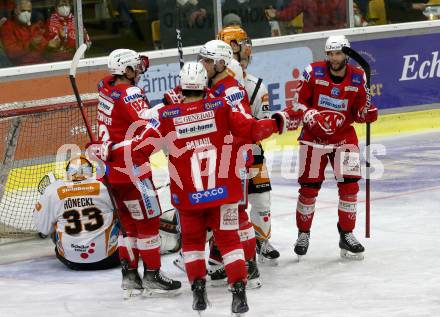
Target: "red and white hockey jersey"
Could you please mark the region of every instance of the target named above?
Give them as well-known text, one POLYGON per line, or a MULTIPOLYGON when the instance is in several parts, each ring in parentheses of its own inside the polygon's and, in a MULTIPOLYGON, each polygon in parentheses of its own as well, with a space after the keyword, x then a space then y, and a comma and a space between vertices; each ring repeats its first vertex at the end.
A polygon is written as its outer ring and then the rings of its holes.
POLYGON ((68 260, 75 263, 94 263, 102 260, 113 254, 117 249, 117 244, 119 228, 115 223, 113 216, 113 209, 107 188, 99 181, 95 179, 74 182, 58 180, 48 186, 36 205, 34 211, 34 220, 38 231, 46 235, 54 232, 57 250, 59 254, 68 260))
POLYGON ((300 105, 318 110, 324 117, 326 122, 335 129, 335 133, 329 135, 327 139, 320 139, 314 136, 306 125, 303 126, 302 131, 298 140, 302 143, 306 144, 311 143, 339 145, 346 144, 356 144, 357 146, 358 141, 356 133, 352 123, 358 120, 358 112, 365 107, 370 98, 366 88, 366 78, 363 70, 349 65, 346 66, 346 73, 342 82, 337 84, 332 81, 326 60, 313 63, 306 67, 303 73, 303 82, 299 94, 298 101, 300 105))
MULTIPOLYGON (((99 94, 98 101, 99 101, 97 114, 98 128, 98 137, 100 141, 110 141, 117 143, 127 139, 131 139, 143 130, 140 123, 149 118, 155 110, 150 109, 148 100, 142 90, 138 87, 127 84, 122 84, 114 85, 114 76, 107 76, 98 85, 99 94)), ((117 167, 124 166, 124 163, 118 161, 107 164, 107 172, 110 183, 124 183, 131 182, 129 176, 125 173, 118 170, 117 167)), ((133 164, 140 165, 148 160, 144 159, 137 162, 133 164)), ((150 173, 147 173, 144 178, 152 177, 150 173)))
POLYGON ((258 121, 240 112, 237 106, 231 106, 225 98, 211 98, 190 103, 170 105, 160 108, 156 119, 150 119, 146 130, 129 145, 123 143, 114 146, 114 151, 112 155, 119 156, 116 150, 125 151, 124 146, 131 146, 135 154, 145 157, 157 150, 157 146, 164 147, 169 151, 169 169, 171 181, 170 185, 172 204, 178 209, 201 209, 239 201, 242 197, 240 171, 244 166, 244 158, 233 149, 232 142, 232 136, 239 136, 249 143, 259 140, 263 137, 268 137, 273 131, 271 126, 269 133, 258 134, 264 129, 262 121, 258 121))

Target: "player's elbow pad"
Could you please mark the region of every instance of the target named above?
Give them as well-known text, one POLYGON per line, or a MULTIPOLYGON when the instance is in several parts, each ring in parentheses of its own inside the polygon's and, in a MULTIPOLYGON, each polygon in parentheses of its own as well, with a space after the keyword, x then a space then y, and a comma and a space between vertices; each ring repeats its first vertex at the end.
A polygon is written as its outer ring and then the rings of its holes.
POLYGON ((265 139, 272 135, 273 133, 278 132, 278 129, 276 120, 272 119, 264 119, 256 121, 255 121, 253 125, 252 126, 252 137, 255 142, 258 141, 265 139))

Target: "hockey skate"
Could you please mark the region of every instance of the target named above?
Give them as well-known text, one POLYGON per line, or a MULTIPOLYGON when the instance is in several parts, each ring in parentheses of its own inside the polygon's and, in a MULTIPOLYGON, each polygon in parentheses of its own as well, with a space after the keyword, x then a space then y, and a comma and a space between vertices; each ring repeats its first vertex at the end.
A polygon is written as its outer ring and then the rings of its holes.
POLYGON ((244 282, 242 281, 238 281, 233 284, 230 289, 233 295, 231 308, 232 312, 232 316, 236 316, 237 317, 241 316, 245 316, 245 313, 248 312, 249 308, 247 303, 246 292, 246 287, 244 282))
POLYGON ((246 286, 247 289, 254 289, 259 288, 262 286, 262 282, 260 278, 260 274, 258 269, 257 262, 254 257, 254 259, 252 260, 248 260, 246 261, 246 265, 248 273, 248 280, 246 286))
POLYGON ((297 240, 295 244, 294 251, 297 255, 298 257, 298 261, 300 261, 301 257, 305 255, 307 253, 309 245, 310 233, 311 232, 305 232, 299 231, 297 240))
POLYGON ((142 281, 139 275, 137 268, 128 268, 128 264, 126 261, 122 261, 121 265, 122 267, 122 282, 121 286, 123 290, 123 296, 124 300, 137 296, 141 294, 143 290, 142 281))
POLYGON ((184 260, 183 255, 182 249, 180 249, 176 258, 176 259, 173 260, 173 264, 178 268, 184 272, 186 272, 184 260))
POLYGON ((206 310, 208 305, 209 305, 209 302, 207 298, 206 287, 206 281, 203 279, 196 279, 191 286, 191 289, 193 293, 193 303, 192 308, 199 313, 200 316, 202 316, 202 312, 206 310))
POLYGON ((256 243, 257 247, 256 247, 258 258, 258 262, 262 264, 266 264, 276 266, 278 263, 277 259, 279 258, 280 254, 270 243, 268 239, 264 239, 266 240, 257 240, 256 243))
POLYGON ((210 277, 211 281, 211 285, 214 287, 219 287, 227 285, 226 272, 223 263, 220 263, 211 259, 208 262, 209 265, 208 270, 208 274, 210 277))
POLYGON ((168 297, 178 295, 180 291, 181 286, 181 282, 173 280, 167 277, 159 270, 150 270, 144 269, 144 274, 142 282, 143 288, 144 286, 144 291, 143 295, 147 297, 162 296, 168 297))
POLYGON ((366 250, 351 232, 342 231, 339 225, 337 225, 340 236, 339 246, 341 250, 340 254, 342 258, 353 260, 363 260, 364 258, 363 252, 366 250))

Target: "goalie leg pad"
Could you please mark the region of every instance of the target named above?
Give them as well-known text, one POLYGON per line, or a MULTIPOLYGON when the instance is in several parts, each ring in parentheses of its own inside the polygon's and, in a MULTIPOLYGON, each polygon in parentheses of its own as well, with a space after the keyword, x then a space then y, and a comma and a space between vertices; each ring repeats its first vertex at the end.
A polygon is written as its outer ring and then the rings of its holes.
POLYGON ((338 212, 339 224, 342 230, 345 231, 350 232, 354 230, 356 221, 357 205, 357 194, 359 191, 358 178, 345 178, 343 182, 338 182, 339 201, 338 212))
POLYGON ((269 191, 267 192, 251 194, 249 196, 249 201, 251 204, 250 217, 255 231, 256 239, 261 240, 269 239, 271 234, 271 212, 270 214, 271 196, 269 191))

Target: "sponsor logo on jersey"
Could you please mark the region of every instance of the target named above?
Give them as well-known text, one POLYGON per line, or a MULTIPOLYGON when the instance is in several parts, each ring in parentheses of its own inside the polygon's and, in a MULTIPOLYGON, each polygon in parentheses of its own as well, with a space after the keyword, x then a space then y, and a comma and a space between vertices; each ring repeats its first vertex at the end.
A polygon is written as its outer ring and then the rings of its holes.
POLYGON ((236 91, 229 94, 225 97, 230 104, 235 105, 242 100, 245 96, 245 92, 237 88, 233 90, 236 91))
POLYGON ((210 110, 212 111, 202 112, 196 113, 183 116, 174 118, 173 121, 174 125, 180 125, 188 123, 200 121, 212 118, 214 118, 214 111, 210 110))
POLYGON ((98 110, 104 113, 109 116, 110 116, 113 110, 114 106, 114 104, 112 100, 108 100, 107 97, 100 93, 99 95, 98 102, 98 110))
POLYGON ((173 109, 168 109, 162 112, 161 118, 173 118, 179 116, 181 112, 180 108, 171 108, 173 109))
POLYGON ((314 76, 317 78, 321 78, 325 77, 325 71, 324 67, 316 66, 318 67, 314 67, 313 72, 314 70, 314 76))
POLYGON ((92 198, 87 198, 84 197, 80 198, 73 198, 75 199, 68 198, 64 203, 64 209, 67 210, 73 208, 85 207, 90 206, 94 206, 94 204, 92 198))
POLYGON ((321 94, 320 95, 318 101, 318 106, 334 110, 344 111, 348 109, 348 100, 346 99, 337 99, 321 94))
POLYGON ((352 76, 351 81, 353 85, 357 85, 357 86, 362 84, 362 75, 358 74, 352 74, 352 76))
POLYGON ((314 82, 318 85, 327 86, 329 86, 329 82, 324 80, 318 79, 314 82))
POLYGON ((152 128, 156 129, 160 126, 160 122, 156 119, 154 118, 150 118, 152 119, 149 119, 147 124, 146 127, 147 128, 152 128))
POLYGON ((57 189, 57 193, 60 200, 62 200, 66 198, 82 196, 99 196, 100 192, 100 184, 98 183, 91 183, 87 184, 80 184, 68 186, 62 186, 57 189))
POLYGON ((176 203, 176 205, 180 204, 180 201, 177 194, 173 193, 172 196, 172 198, 175 205, 176 203))
POLYGON ((214 201, 226 198, 228 196, 227 189, 225 186, 223 186, 214 188, 202 191, 194 192, 188 194, 190 203, 193 204, 205 203, 214 201))
POLYGON ((135 94, 128 95, 123 98, 123 99, 125 103, 129 103, 138 99, 140 99, 144 100, 144 96, 140 93, 133 93, 135 94))
POLYGON ((222 95, 225 89, 225 87, 222 83, 219 87, 217 87, 213 93, 215 97, 216 96, 217 97, 222 95))
POLYGON ((119 99, 121 96, 121 92, 119 91, 115 91, 117 90, 113 91, 110 95, 111 98, 115 100, 119 99))
POLYGON ((199 139, 186 142, 186 147, 188 150, 192 150, 198 148, 207 146, 211 145, 211 142, 209 137, 207 137, 205 138, 199 139))
POLYGON ((339 97, 340 95, 340 89, 337 87, 333 87, 331 90, 331 96, 335 97, 339 97))
POLYGON ((206 102, 204 105, 204 109, 207 110, 211 110, 215 109, 224 105, 222 100, 215 100, 217 101, 210 102, 206 102))
POLYGON ((303 76, 304 80, 306 80, 308 83, 310 79, 310 76, 309 71, 308 73, 305 69, 303 72, 303 76))
POLYGON ((178 126, 176 128, 177 138, 181 139, 210 133, 217 131, 217 129, 215 119, 207 119, 209 120, 205 120, 178 126))
POLYGON ((347 91, 352 91, 356 92, 358 91, 358 87, 350 86, 345 86, 344 90, 347 91))

